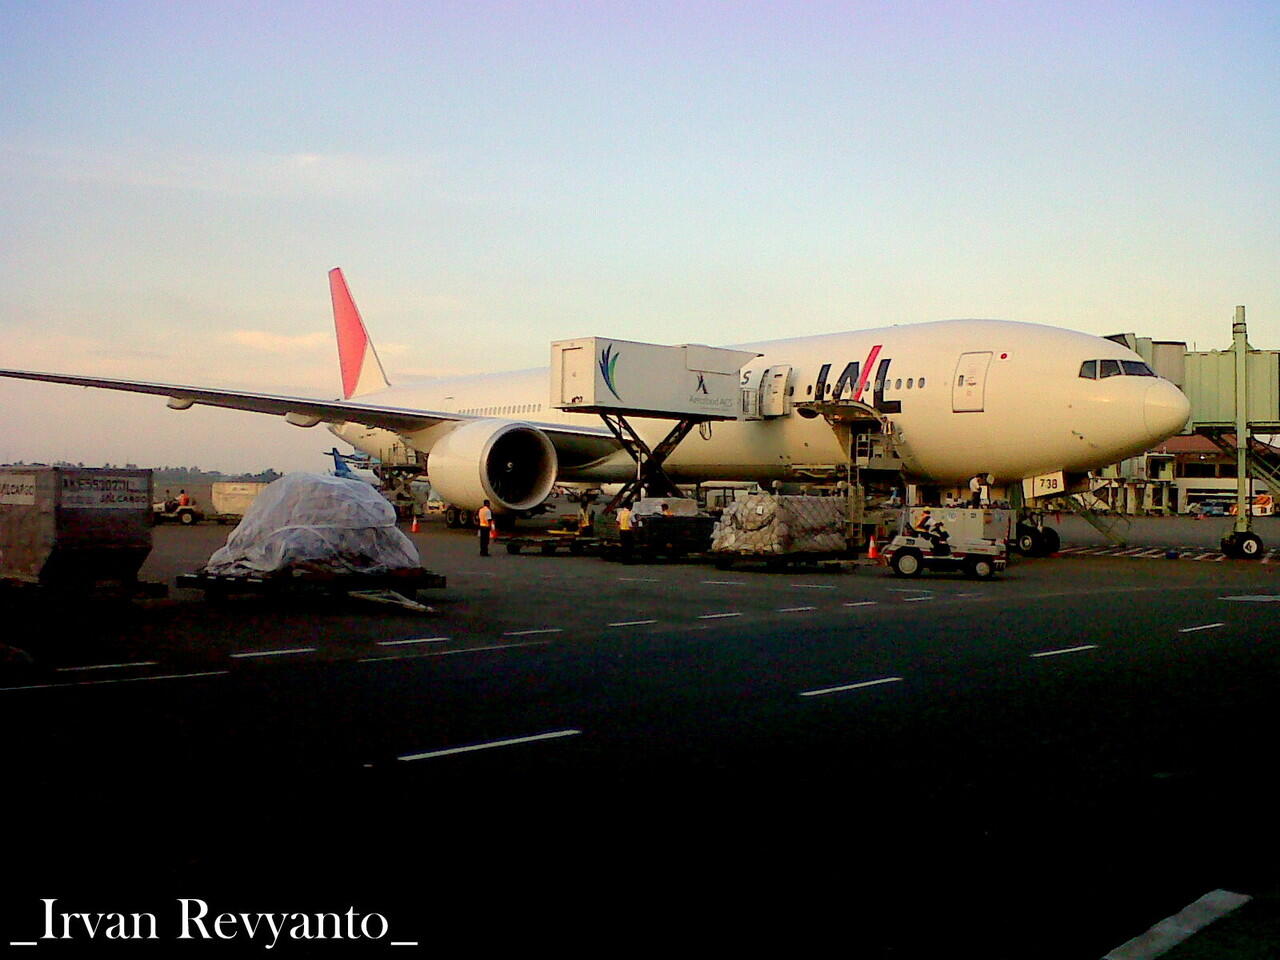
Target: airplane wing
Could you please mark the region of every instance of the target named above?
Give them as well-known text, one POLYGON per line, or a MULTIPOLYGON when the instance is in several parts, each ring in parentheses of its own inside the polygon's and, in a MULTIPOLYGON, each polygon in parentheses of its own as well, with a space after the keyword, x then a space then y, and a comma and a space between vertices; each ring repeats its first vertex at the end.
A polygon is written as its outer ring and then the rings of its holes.
MULTIPOLYGON (((328 401, 279 395, 129 380, 15 370, 0 369, 0 377, 91 387, 168 397, 170 407, 181 410, 197 404, 291 417, 302 426, 324 422, 354 422, 402 433, 410 433, 444 422, 458 423, 484 418, 447 412, 394 407, 349 400, 328 401)), ((575 438, 586 441, 597 450, 619 448, 616 440, 605 427, 590 427, 535 423, 538 428, 548 434, 554 443, 560 438, 572 445, 575 438)))

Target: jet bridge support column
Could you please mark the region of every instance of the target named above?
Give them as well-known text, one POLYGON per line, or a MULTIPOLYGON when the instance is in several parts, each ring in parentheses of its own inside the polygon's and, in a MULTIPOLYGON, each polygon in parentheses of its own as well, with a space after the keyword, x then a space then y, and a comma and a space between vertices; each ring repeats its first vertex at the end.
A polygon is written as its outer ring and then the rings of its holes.
POLYGON ((1263 540, 1252 531, 1252 504, 1250 474, 1248 468, 1250 439, 1248 393, 1248 347, 1244 305, 1235 308, 1233 327, 1233 345, 1235 377, 1235 424, 1237 491, 1237 510, 1232 532, 1221 541, 1221 548, 1227 556, 1251 559, 1261 556, 1263 552, 1263 540))

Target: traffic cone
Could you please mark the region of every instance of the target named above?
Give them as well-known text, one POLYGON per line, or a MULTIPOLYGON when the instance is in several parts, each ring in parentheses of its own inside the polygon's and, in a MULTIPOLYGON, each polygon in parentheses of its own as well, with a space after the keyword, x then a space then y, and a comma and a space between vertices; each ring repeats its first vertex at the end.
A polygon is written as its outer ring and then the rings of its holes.
POLYGON ((875 538, 873 533, 870 539, 868 552, 867 556, 869 560, 878 560, 881 558, 877 547, 875 538))
POLYGON ((417 514, 415 513, 412 518, 411 529, 411 533, 418 533, 420 528, 419 527, 419 519, 417 514))

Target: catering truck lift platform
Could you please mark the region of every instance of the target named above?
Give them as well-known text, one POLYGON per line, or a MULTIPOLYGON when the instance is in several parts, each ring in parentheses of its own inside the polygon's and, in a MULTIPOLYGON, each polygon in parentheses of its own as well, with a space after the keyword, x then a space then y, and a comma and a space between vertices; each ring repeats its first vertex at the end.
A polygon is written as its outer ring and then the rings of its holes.
POLYGON ((671 346, 595 337, 554 342, 551 346, 552 406, 569 412, 598 414, 636 465, 636 472, 604 509, 606 513, 642 496, 679 498, 683 496, 663 467, 667 459, 694 427, 713 421, 739 419, 741 406, 740 372, 743 365, 760 353, 692 344, 671 346), (629 418, 649 418, 675 421, 667 434, 652 447, 631 424, 629 418))

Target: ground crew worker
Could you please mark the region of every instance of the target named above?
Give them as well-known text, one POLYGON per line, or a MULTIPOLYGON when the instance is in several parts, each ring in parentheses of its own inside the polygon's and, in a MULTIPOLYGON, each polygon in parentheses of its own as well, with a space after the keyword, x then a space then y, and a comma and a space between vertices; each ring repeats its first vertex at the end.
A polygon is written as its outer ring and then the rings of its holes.
POLYGON ((591 535, 593 525, 593 513, 590 511, 588 502, 583 501, 580 507, 578 518, 578 535, 583 537, 591 535))
POLYGON ((191 501, 189 496, 183 488, 178 495, 178 506, 182 507, 189 506, 191 501))
POLYGON ((983 475, 976 475, 969 481, 969 488, 971 496, 971 500, 970 507, 977 508, 981 506, 981 495, 983 483, 983 475))
POLYGON ((665 517, 669 517, 673 516, 669 503, 664 501, 661 506, 661 515, 665 517))
POLYGON ((490 507, 490 501, 486 499, 477 514, 477 518, 479 537, 479 555, 483 557, 489 557, 489 546, 493 522, 493 513, 490 507))
POLYGON ((624 502, 618 509, 616 514, 619 530, 619 535, 621 558, 623 562, 630 562, 634 542, 633 519, 629 502, 624 502))

